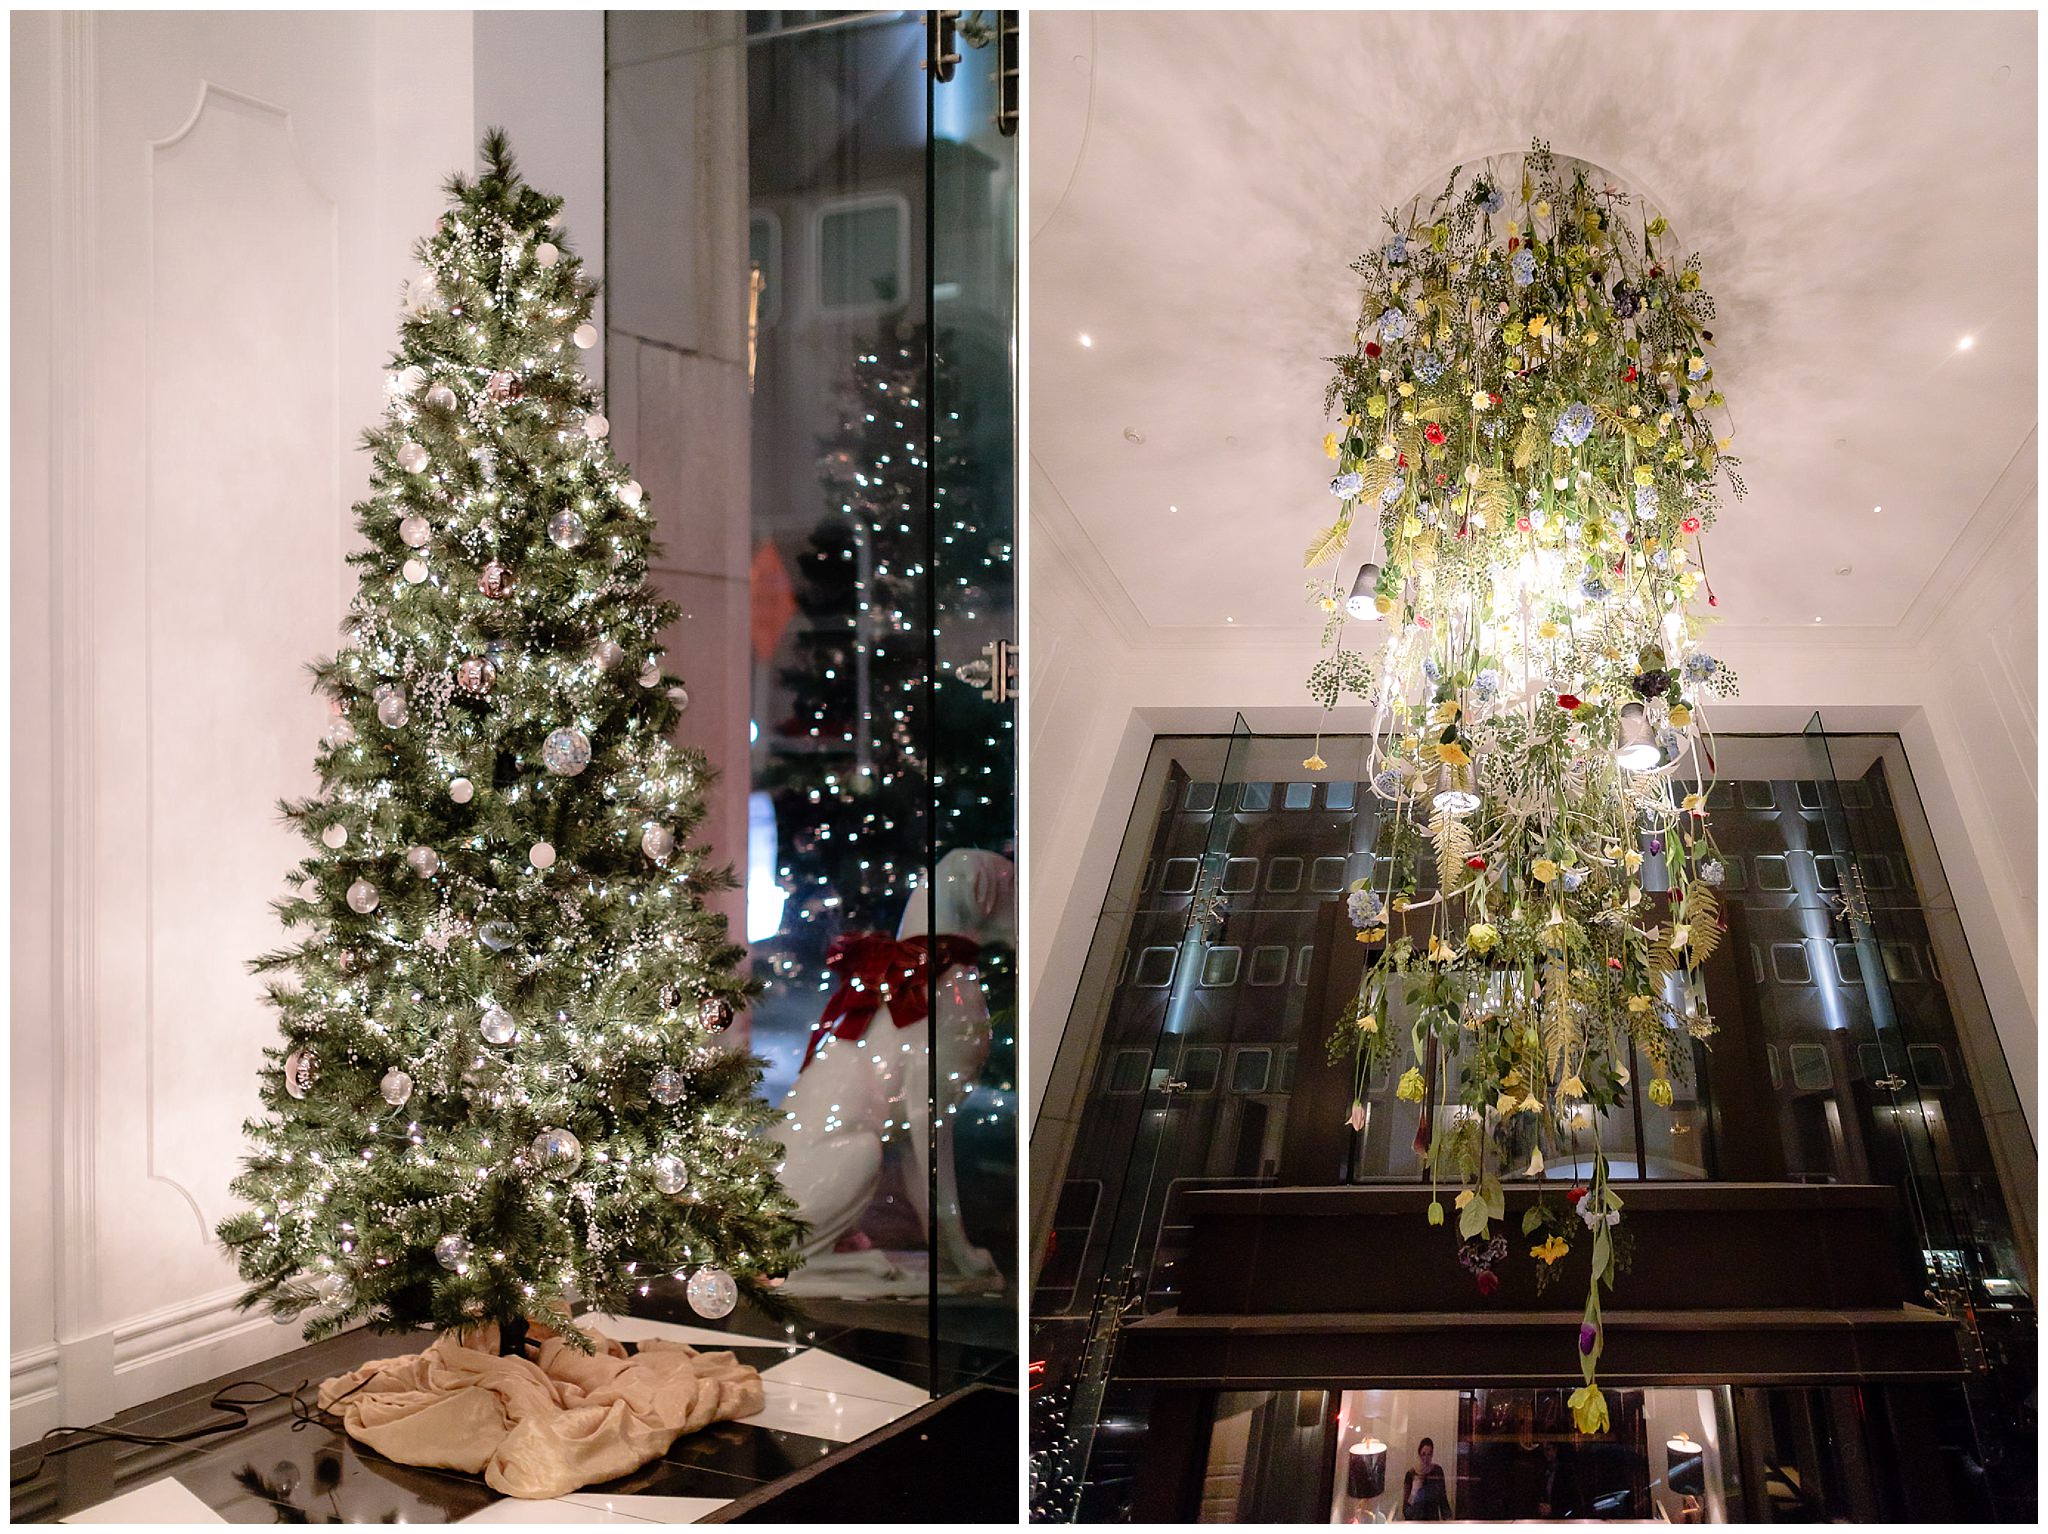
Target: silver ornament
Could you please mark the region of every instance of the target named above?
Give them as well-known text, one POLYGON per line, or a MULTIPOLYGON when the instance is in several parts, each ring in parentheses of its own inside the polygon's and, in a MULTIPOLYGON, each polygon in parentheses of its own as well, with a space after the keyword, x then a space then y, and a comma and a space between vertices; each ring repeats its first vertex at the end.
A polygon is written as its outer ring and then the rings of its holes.
POLYGON ((485 1041, 494 1045, 503 1045, 513 1042, 517 1036, 517 1024, 512 1014, 500 1004, 492 1004, 483 1014, 480 1021, 480 1032, 485 1041))
POLYGON ((518 931, 510 922, 496 919, 482 923, 478 931, 479 939, 486 947, 495 952, 502 952, 513 946, 518 940, 518 931))
POLYGON ((375 910, 379 902, 379 894, 375 887, 366 881, 358 879, 349 886, 346 895, 347 904, 358 914, 366 915, 375 910))
POLYGON ((437 1261, 445 1268, 460 1272, 466 1265, 472 1253, 471 1243, 461 1235, 449 1234, 443 1236, 435 1243, 434 1254, 437 1261))
POLYGON ((346 843, 348 836, 347 828, 339 822, 328 825, 321 831, 321 839, 324 845, 331 849, 339 849, 346 843))
POLYGON ((289 1096, 302 1101, 318 1080, 319 1070, 317 1055, 311 1048, 300 1048, 288 1055, 284 1063, 284 1084, 289 1096))
POLYGON ((424 369, 416 365, 410 365, 387 377, 387 388, 394 396, 409 397, 416 393, 424 382, 426 377, 424 369))
POLYGON ((582 425, 583 432, 587 439, 594 442, 604 439, 609 434, 609 421, 602 413, 592 412, 584 418, 582 425))
POLYGON ((644 830, 641 842, 642 851, 650 859, 658 863, 665 862, 673 853, 675 846, 674 834, 667 826, 651 825, 644 830))
POLYGON ((721 1031, 731 1025, 735 1015, 735 1009, 727 999, 717 996, 704 998, 699 1010, 699 1019, 702 1026, 711 1031, 721 1031))
POLYGON ((671 1196, 680 1193, 688 1184, 688 1174, 683 1162, 675 1156, 665 1154, 655 1158, 651 1164, 652 1182, 660 1193, 671 1196))
POLYGON ((536 870, 545 871, 554 865, 557 855, 555 849, 550 843, 543 841, 533 845, 529 852, 529 862, 536 870))
POLYGON ((339 718, 334 721, 326 733, 325 740, 332 747, 344 747, 353 743, 357 739, 354 725, 347 718, 339 718))
POLYGON ((401 571, 402 577, 408 584, 417 585, 422 584, 428 579, 430 572, 425 562, 416 558, 406 560, 401 571))
POLYGON ((391 1106, 402 1106, 409 1100, 413 1089, 413 1081, 409 1074, 401 1069, 394 1067, 385 1074, 379 1085, 380 1095, 391 1106))
POLYGON ((582 1147, 577 1137, 569 1129, 545 1129, 532 1141, 532 1150, 543 1171, 550 1176, 560 1178, 572 1175, 580 1166, 582 1159, 582 1147))
POLYGON ((678 685, 669 689, 668 694, 669 699, 679 711, 687 710, 690 702, 689 695, 685 687, 678 685))
POLYGON ((592 645, 590 654, 602 670, 609 671, 619 664, 625 657, 625 652, 621 646, 610 640, 599 640, 592 645))
POLYGON ((586 540, 586 526, 580 515, 573 511, 564 509, 551 516, 546 525, 546 530, 551 542, 561 549, 568 550, 576 548, 586 540))
POLYGON ((408 849, 405 861, 417 877, 424 879, 433 877, 440 867, 440 856, 431 848, 423 845, 415 845, 408 849))
POLYGON ((660 684, 662 674, 658 663, 650 661, 639 673, 637 678, 638 684, 643 688, 652 688, 660 684))
POLYGON ((495 669, 489 660, 481 657, 470 657, 459 663, 455 672, 456 685, 465 693, 474 696, 486 694, 495 679, 495 669))
POLYGON ((451 800, 459 804, 469 803, 474 793, 474 786, 467 777, 457 777, 450 781, 449 792, 451 800))
POLYGON ((686 1286, 686 1296, 693 1310, 707 1319, 720 1319, 730 1314, 736 1307, 738 1296, 737 1284, 729 1273, 715 1268, 702 1268, 692 1275, 686 1286))
POLYGON ((621 502, 629 507, 636 507, 640 505, 644 493, 640 484, 635 480, 629 480, 618 486, 617 495, 621 502))
POLYGON ((589 349, 595 346, 598 338, 598 331, 594 324, 586 322, 577 326, 572 334, 572 341, 579 349, 589 349))
POLYGON ((457 406, 457 399, 452 389, 444 384, 437 384, 428 390, 424 397, 424 403, 429 407, 446 411, 454 411, 457 406))
POLYGON ((587 736, 579 729, 568 727, 555 730, 547 736, 542 749, 542 761, 549 771, 561 776, 574 776, 580 774, 589 764, 591 757, 591 745, 587 736))
POLYGON ((414 549, 423 548, 431 539, 432 533, 431 523, 425 517, 415 513, 407 516, 399 523, 398 532, 401 542, 414 549))
POLYGON ((664 1066, 654 1073, 649 1089, 651 1099, 664 1106, 672 1106, 684 1096, 685 1080, 683 1074, 673 1068, 664 1066))
POLYGON ((505 565, 493 558, 479 571, 478 588, 483 595, 493 598, 502 598, 509 595, 515 583, 512 573, 505 565))
POLYGON ((558 248, 551 243, 543 241, 534 248, 534 260, 536 265, 542 268, 551 268, 558 262, 560 255, 558 248))
POLYGON ((416 473, 423 471, 428 466, 429 456, 427 449, 418 443, 408 441, 401 444, 394 455, 398 464, 405 472, 416 473))

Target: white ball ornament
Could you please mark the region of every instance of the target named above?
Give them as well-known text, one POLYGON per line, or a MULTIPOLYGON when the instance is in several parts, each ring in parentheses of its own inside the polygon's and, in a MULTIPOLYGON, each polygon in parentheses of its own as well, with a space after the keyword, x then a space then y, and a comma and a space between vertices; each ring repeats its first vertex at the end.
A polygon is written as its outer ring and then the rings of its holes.
POLYGON ((339 718, 334 721, 323 737, 331 747, 344 747, 353 743, 356 739, 356 732, 352 722, 345 718, 339 718))
POLYGON ((401 444, 395 454, 396 463, 408 473, 419 473, 427 467, 430 460, 427 448, 415 442, 408 441, 401 444))
POLYGON ((435 849, 422 845, 414 845, 407 851, 406 862, 416 876, 422 879, 432 878, 439 868, 441 860, 435 849))
POLYGON ((658 663, 650 661, 639 673, 637 679, 639 685, 643 688, 652 688, 660 684, 662 674, 658 663))
POLYGON ((375 887, 366 881, 359 879, 352 883, 347 890, 346 899, 350 908, 358 914, 366 915, 375 910, 379 903, 379 894, 375 887))
POLYGON ((413 1088, 412 1078, 404 1070, 394 1067, 381 1080, 379 1086, 380 1096, 391 1106, 403 1106, 410 1098, 413 1088))
POLYGON ((466 1266, 472 1251, 471 1243, 461 1235, 449 1234, 441 1237, 435 1244, 434 1253, 437 1261, 445 1268, 459 1272, 466 1266))
POLYGON ((407 559, 402 567, 402 576, 408 584, 417 585, 424 583, 429 577, 429 568, 425 562, 417 558, 407 559))
POLYGON ((603 440, 609 434, 609 421, 603 414, 593 412, 585 417, 582 424, 583 433, 591 441, 603 440))
POLYGON ((563 510, 554 514, 547 522, 546 530, 551 542, 561 549, 571 550, 581 545, 585 541, 586 529, 583 519, 575 511, 563 510))
POLYGON ((321 888, 317 880, 309 878, 300 883, 296 890, 301 900, 311 903, 316 902, 321 898, 321 888))
POLYGON ((552 268, 559 261, 560 253, 557 247, 550 242, 543 242, 535 247, 534 254, 535 263, 542 268, 552 268))
POLYGON ((424 547, 431 540, 432 528, 430 523, 425 517, 414 513, 401 520, 398 529, 399 538, 406 546, 416 549, 424 547))
POLYGON ((409 718, 409 706, 404 690, 397 687, 379 690, 376 707, 379 721, 389 728, 396 729, 405 725, 409 718))
POLYGON ((667 826, 651 825, 644 830, 641 842, 642 852, 655 863, 665 863, 673 853, 675 846, 674 834, 667 826))
POLYGON ((480 1032, 485 1041, 494 1045, 502 1045, 512 1043, 518 1034, 516 1020, 507 1008, 494 1003, 482 1014, 479 1024, 480 1032))
POLYGON ((446 411, 454 411, 457 407, 457 398, 453 390, 443 383, 430 388, 424 397, 424 402, 427 406, 446 411))
POLYGON ((673 1196, 683 1191, 688 1183, 688 1174, 683 1162, 675 1156, 665 1154, 654 1158, 650 1168, 652 1180, 657 1190, 664 1195, 673 1196))
POLYGON ((449 787, 449 796, 454 803, 463 804, 470 802, 474 794, 474 784, 466 777, 459 776, 451 780, 449 787))
POLYGON ((425 370, 417 365, 410 365, 388 376, 387 388, 394 396, 408 398, 416 394, 425 381, 425 370))
POLYGON ((663 1106, 672 1106, 683 1097, 685 1089, 683 1073, 665 1065, 655 1072, 650 1085, 650 1098, 663 1106))
POLYGON ((636 507, 640 505, 644 492, 642 487, 637 480, 628 480, 618 487, 617 494, 620 501, 628 507, 636 507))
POLYGON ((591 654, 601 670, 610 671, 625 659, 625 652, 621 646, 610 640, 601 640, 592 645, 591 654))
POLYGON ((301 1048, 288 1055, 284 1063, 284 1085, 289 1095, 296 1100, 303 1100, 318 1080, 319 1070, 317 1055, 310 1048, 301 1048))
POLYGON ((326 827, 321 833, 321 839, 324 845, 331 849, 338 849, 345 845, 348 837, 347 827, 337 822, 326 827))
POLYGON ((572 334, 573 343, 580 349, 589 349, 595 346, 598 338, 598 331, 594 324, 586 322, 577 326, 572 334))
POLYGON ((553 866, 556 860, 556 851, 550 843, 543 841, 534 844, 529 853, 529 862, 536 870, 545 871, 553 866))
POLYGON ((687 710, 690 702, 690 698, 686 688, 681 685, 670 688, 667 696, 679 711, 687 710))
POLYGON ((692 1275, 686 1286, 686 1296, 693 1310, 707 1319, 720 1319, 730 1314, 736 1307, 738 1295, 736 1282, 730 1274, 715 1268, 702 1268, 692 1275))

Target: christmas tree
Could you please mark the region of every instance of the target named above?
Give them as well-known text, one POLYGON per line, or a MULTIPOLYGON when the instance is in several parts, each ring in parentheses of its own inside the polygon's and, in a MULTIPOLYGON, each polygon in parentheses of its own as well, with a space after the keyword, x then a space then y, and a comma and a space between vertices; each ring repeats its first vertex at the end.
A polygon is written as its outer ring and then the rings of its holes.
POLYGON ((219 1227, 250 1287, 243 1304, 306 1317, 309 1339, 362 1319, 385 1329, 499 1323, 509 1348, 535 1322, 579 1340, 571 1302, 620 1310, 652 1277, 677 1274, 701 1314, 724 1316, 742 1292, 771 1315, 786 1312, 771 1283, 793 1265, 798 1225, 774 1174, 780 1148, 760 1137, 759 1064, 717 1038, 754 991, 706 893, 733 884, 689 838, 704 816, 707 763, 666 739, 688 697, 663 666, 659 637, 678 612, 647 588, 650 508, 605 443, 609 428, 577 357, 595 341, 593 289, 556 226, 562 201, 526 186, 496 131, 480 178, 450 180, 451 209, 418 248, 382 426, 366 434, 372 493, 354 509, 365 546, 341 652, 312 668, 334 718, 317 759, 320 794, 282 807, 313 849, 277 912, 297 941, 256 961, 284 1035, 261 1075, 265 1116, 245 1126, 255 1148, 234 1191, 252 1206, 219 1227))
POLYGON ((959 386, 942 335, 935 378, 926 379, 926 328, 908 321, 883 325, 880 339, 858 353, 835 394, 837 428, 820 444, 819 479, 827 509, 798 560, 798 605, 805 621, 794 637, 795 658, 781 673, 792 707, 778 730, 778 761, 769 776, 776 802, 781 875, 794 917, 814 930, 791 933, 790 953, 777 971, 794 990, 824 983, 821 957, 833 931, 894 929, 923 870, 926 839, 936 855, 961 846, 1011 853, 1014 841, 1014 738, 1009 709, 952 674, 952 662, 977 656, 979 636, 1008 636, 1008 613, 995 610, 995 593, 1008 591, 1012 544, 986 500, 995 492, 982 466, 1002 462, 999 452, 978 451, 968 389, 959 386), (927 587, 945 653, 935 673, 925 630, 927 587), (927 409, 931 398, 941 403, 927 458, 927 409))

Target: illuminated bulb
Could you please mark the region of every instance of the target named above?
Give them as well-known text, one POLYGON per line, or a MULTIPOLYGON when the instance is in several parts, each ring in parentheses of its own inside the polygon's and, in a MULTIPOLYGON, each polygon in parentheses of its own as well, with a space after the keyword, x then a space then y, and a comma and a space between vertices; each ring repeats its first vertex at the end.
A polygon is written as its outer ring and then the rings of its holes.
POLYGON ((1620 742, 1616 751, 1616 761, 1624 770, 1635 772, 1647 771, 1658 766, 1662 759, 1662 753, 1653 740, 1646 710, 1640 702, 1631 702, 1623 707, 1620 713, 1620 742))

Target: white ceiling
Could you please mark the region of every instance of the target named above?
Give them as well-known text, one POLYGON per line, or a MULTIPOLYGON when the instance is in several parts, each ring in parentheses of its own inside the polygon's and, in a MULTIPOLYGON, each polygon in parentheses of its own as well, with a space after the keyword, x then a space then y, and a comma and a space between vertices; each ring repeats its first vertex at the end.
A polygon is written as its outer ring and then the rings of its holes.
POLYGON ((1373 240, 1379 211, 1440 180, 1452 164, 1525 146, 1532 135, 1611 170, 1664 207, 1718 301, 1718 365, 1750 491, 1707 540, 1708 569, 1729 627, 1869 632, 1924 619, 1942 562, 1968 543, 1972 519, 2018 451, 2031 457, 2036 416, 2036 58, 2033 14, 1036 13, 1030 19, 1030 429, 1036 525, 1054 533, 1125 627, 1312 630, 1296 552, 1329 516, 1321 402, 1329 355, 1348 346, 1358 292, 1347 262, 1373 240))

